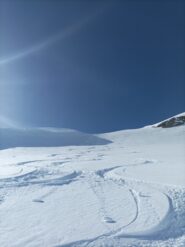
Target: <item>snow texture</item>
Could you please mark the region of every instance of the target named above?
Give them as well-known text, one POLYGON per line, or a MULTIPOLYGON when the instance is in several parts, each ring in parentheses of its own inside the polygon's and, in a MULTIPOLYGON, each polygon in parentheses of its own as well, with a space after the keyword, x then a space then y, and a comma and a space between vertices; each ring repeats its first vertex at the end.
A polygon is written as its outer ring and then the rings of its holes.
POLYGON ((127 130, 97 135, 85 134, 71 130, 43 129, 30 130, 1 129, 0 141, 1 145, 0 156, 0 247, 33 247, 37 246, 80 247, 88 246, 107 247, 185 247, 185 125, 173 128, 154 128, 149 126, 141 129, 127 130))

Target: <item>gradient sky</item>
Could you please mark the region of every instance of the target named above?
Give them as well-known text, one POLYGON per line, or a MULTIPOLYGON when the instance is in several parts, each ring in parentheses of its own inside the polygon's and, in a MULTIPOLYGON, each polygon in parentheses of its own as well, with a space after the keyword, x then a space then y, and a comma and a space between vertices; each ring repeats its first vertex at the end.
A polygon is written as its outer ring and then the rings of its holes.
POLYGON ((52 0, 50 1, 42 0, 16 1, 0 0, 0 118, 8 119, 26 126, 50 126, 72 128, 88 132, 105 132, 129 128, 136 128, 157 122, 171 116, 185 111, 185 5, 183 0, 169 1, 162 0, 130 1, 121 0, 105 1, 52 0))

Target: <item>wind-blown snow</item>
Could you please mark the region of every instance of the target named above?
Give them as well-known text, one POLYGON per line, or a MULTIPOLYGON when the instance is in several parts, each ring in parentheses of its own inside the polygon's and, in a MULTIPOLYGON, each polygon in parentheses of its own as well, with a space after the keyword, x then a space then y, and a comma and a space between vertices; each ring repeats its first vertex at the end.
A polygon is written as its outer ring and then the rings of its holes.
POLYGON ((24 128, 26 129, 20 128, 0 128, 0 149, 10 148, 15 147, 47 147, 58 146, 81 145, 104 145, 109 143, 111 142, 107 140, 100 137, 88 134, 83 133, 75 130, 67 129, 45 128, 24 128))
MULTIPOLYGON (((185 125, 167 129, 147 127, 134 130, 128 130, 92 136, 88 135, 90 142, 85 143, 85 134, 81 138, 81 133, 76 136, 76 131, 66 131, 50 130, 51 144, 53 135, 53 142, 57 134, 65 140, 63 147, 16 147, 15 143, 8 149, 1 143, 3 148, 0 152, 0 247, 46 246, 80 246, 139 247, 157 246, 162 247, 185 247, 185 125), (68 135, 71 139, 67 143, 68 135)), ((38 144, 39 137, 43 137, 37 128, 37 141, 30 144, 38 144)), ((51 146, 48 137, 46 146, 51 146)), ((10 130, 7 135, 11 136, 12 132, 10 130)), ((29 135, 26 131, 24 137, 29 135)))

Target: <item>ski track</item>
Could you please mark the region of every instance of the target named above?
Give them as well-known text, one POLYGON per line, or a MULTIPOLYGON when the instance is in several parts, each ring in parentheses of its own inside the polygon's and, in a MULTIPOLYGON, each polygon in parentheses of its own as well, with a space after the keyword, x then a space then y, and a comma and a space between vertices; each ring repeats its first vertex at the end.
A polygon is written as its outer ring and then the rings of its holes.
MULTIPOLYGON (((110 238, 113 239, 127 239, 152 240, 167 240, 170 238, 176 238, 182 236, 185 232, 185 206, 185 200, 181 201, 179 198, 185 198, 185 188, 177 188, 172 186, 170 187, 166 186, 166 191, 160 190, 157 185, 154 186, 151 184, 146 182, 133 180, 124 177, 119 177, 113 176, 115 171, 121 170, 136 166, 149 165, 157 162, 153 160, 147 160, 139 161, 133 164, 125 165, 116 165, 110 168, 103 169, 92 172, 74 171, 62 176, 56 171, 48 168, 57 167, 63 167, 74 158, 77 159, 83 156, 83 152, 73 155, 73 158, 65 160, 42 159, 19 162, 14 165, 26 167, 27 165, 33 167, 33 171, 13 177, 0 179, 0 206, 6 198, 6 193, 3 192, 5 188, 17 187, 37 185, 44 186, 60 186, 65 185, 67 186, 78 180, 82 180, 89 184, 89 186, 95 195, 99 204, 99 215, 108 232, 92 239, 86 239, 62 245, 58 245, 58 247, 89 246, 93 246, 96 242, 110 238), (106 201, 103 189, 104 183, 113 183, 117 186, 122 186, 123 188, 127 188, 131 195, 135 204, 135 214, 129 223, 120 227, 112 231, 110 225, 114 225, 116 221, 106 210, 106 201), (132 232, 123 233, 128 227, 137 222, 141 209, 141 201, 146 199, 152 211, 158 218, 158 224, 153 227, 144 231, 132 233, 132 232), (169 209, 163 219, 162 219, 157 215, 158 213, 150 202, 150 195, 143 194, 137 191, 138 184, 147 188, 152 185, 152 189, 163 194, 163 196, 167 198, 169 205, 169 209), (50 162, 50 166, 46 169, 38 168, 41 164, 46 162, 50 162), (165 238, 164 235, 164 230, 165 232, 165 238)), ((33 202, 38 203, 44 203, 44 199, 51 194, 56 188, 52 188, 49 192, 38 198, 33 199, 33 202)), ((54 157, 55 158, 61 154, 54 154, 48 155, 48 158, 54 157)), ((100 153, 96 156, 100 159, 106 155, 100 153)), ((93 146, 87 151, 90 153, 94 151, 93 146)), ((96 158, 90 160, 97 160, 96 158)))
MULTIPOLYGON (((136 207, 136 211, 135 215, 131 221, 126 225, 125 225, 120 228, 115 230, 99 236, 93 239, 79 241, 63 245, 59 245, 62 247, 67 246, 65 247, 72 246, 88 246, 94 243, 98 240, 108 237, 109 238, 113 237, 118 238, 133 238, 149 240, 153 239, 157 239, 157 237, 162 236, 163 231, 166 230, 171 222, 169 221, 170 215, 174 214, 173 213, 173 210, 172 201, 170 197, 166 195, 168 199, 170 207, 169 211, 167 213, 164 218, 160 221, 158 225, 154 226, 152 229, 148 229, 147 231, 135 233, 124 233, 123 230, 130 225, 134 223, 137 219, 140 212, 139 203, 140 205, 138 194, 135 190, 128 187, 129 190, 135 202, 136 207), (160 229, 160 226, 162 226, 165 225, 165 228, 160 229)), ((100 204, 100 209, 99 213, 101 218, 106 218, 111 219, 111 222, 107 222, 110 223, 116 222, 112 218, 108 216, 105 207, 104 199, 102 193, 101 185, 101 181, 97 181, 97 179, 96 178, 92 180, 92 174, 91 177, 87 179, 90 180, 89 185, 90 183, 90 187, 93 191, 97 197, 100 204), (96 188, 98 185, 99 189, 99 192, 97 188, 96 188)), ((108 172, 117 168, 119 167, 111 167, 113 168, 96 171, 98 172, 94 173, 105 180, 104 175, 108 172)), ((122 183, 121 186, 128 186, 124 184, 126 183, 122 183)), ((119 185, 120 185, 120 181, 117 182, 119 183, 115 182, 119 185)), ((106 226, 109 230, 110 230, 108 226, 106 226)), ((109 181, 112 180, 108 179, 109 181)), ((151 206, 152 208, 152 203, 151 206)))
POLYGON ((47 170, 45 169, 39 170, 37 169, 19 176, 9 178, 1 179, 0 180, 0 188, 17 187, 19 187, 33 185, 56 186, 54 185, 58 186, 71 183, 71 182, 76 181, 76 178, 81 175, 81 172, 78 172, 74 171, 66 175, 62 176, 59 176, 58 174, 57 178, 44 178, 47 177, 55 175, 55 176, 59 173, 55 174, 51 173, 47 170))

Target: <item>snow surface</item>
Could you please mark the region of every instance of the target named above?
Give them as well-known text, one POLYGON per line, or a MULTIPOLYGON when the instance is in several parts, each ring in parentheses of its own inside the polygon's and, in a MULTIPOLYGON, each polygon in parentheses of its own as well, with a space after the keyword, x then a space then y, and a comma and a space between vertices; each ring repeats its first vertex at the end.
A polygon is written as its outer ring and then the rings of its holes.
POLYGON ((109 143, 111 142, 100 137, 93 135, 82 133, 78 131, 69 129, 46 128, 0 128, 0 149, 3 149, 13 147, 48 147, 57 146, 80 145, 104 145, 109 143))
POLYGON ((15 137, 13 146, 10 141, 11 134, 16 130, 11 130, 5 134, 10 138, 6 145, 1 145, 0 156, 0 247, 20 247, 51 246, 70 247, 74 246, 85 247, 99 246, 114 247, 172 247, 185 247, 185 125, 167 129, 147 127, 139 129, 121 131, 93 136, 88 135, 90 142, 85 143, 84 134, 65 130, 60 131, 55 129, 48 134, 52 137, 52 132, 55 138, 58 133, 65 146, 57 147, 38 147, 39 136, 43 137, 43 128, 39 135, 39 129, 35 132, 30 130, 25 133, 22 140, 34 133, 31 144, 35 144, 37 147, 15 147, 15 137), (37 141, 32 142, 37 135, 37 141), (69 136, 71 142, 66 142, 69 136))

